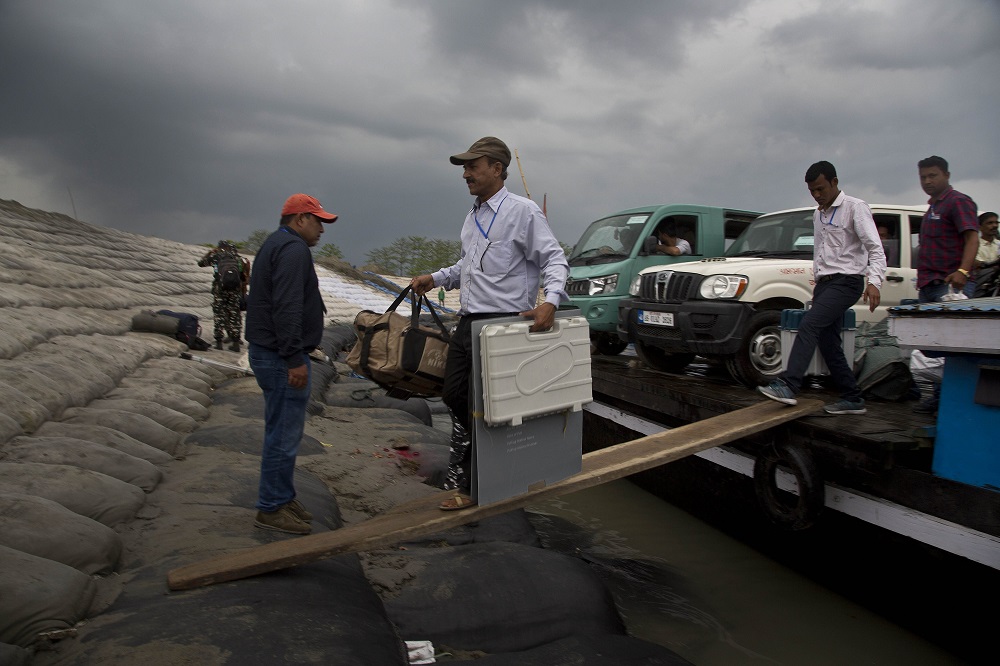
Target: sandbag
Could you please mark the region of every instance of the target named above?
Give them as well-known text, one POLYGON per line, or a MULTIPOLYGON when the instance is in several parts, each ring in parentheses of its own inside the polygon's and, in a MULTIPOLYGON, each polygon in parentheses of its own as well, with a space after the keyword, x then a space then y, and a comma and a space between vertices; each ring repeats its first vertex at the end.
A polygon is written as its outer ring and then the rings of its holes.
POLYGON ((112 527, 120 523, 133 519, 145 502, 145 494, 137 487, 101 473, 65 465, 54 465, 39 463, 14 463, 0 462, 0 488, 13 494, 33 495, 54 501, 74 512, 112 527))
MULTIPOLYGON (((177 370, 170 370, 159 367, 140 366, 129 377, 122 380, 143 380, 148 379, 175 384, 197 391, 205 395, 210 395, 212 388, 212 383, 202 378, 193 376, 188 372, 177 370)), ((105 393, 111 390, 110 388, 105 393)))
POLYGON ((38 353, 39 358, 63 365, 75 372, 80 366, 90 366, 109 378, 113 386, 132 371, 132 367, 95 345, 91 347, 81 346, 71 338, 62 336, 36 348, 33 352, 38 353))
MULTIPOLYGON (((196 421, 203 421, 209 417, 209 411, 208 406, 204 405, 199 401, 192 400, 178 393, 160 389, 154 386, 148 386, 140 388, 129 387, 125 388, 120 387, 104 396, 103 401, 135 400, 154 403, 163 407, 184 415, 196 421)), ((201 399, 207 398, 198 394, 201 399)))
POLYGON ((37 439, 50 438, 68 438, 94 442, 120 451, 155 464, 162 464, 175 459, 170 454, 141 442, 130 436, 117 430, 104 426, 81 423, 69 423, 58 421, 49 421, 36 431, 33 437, 37 439))
POLYGON ((525 651, 488 655, 477 660, 477 666, 551 666, 555 664, 581 666, 602 666, 609 664, 616 666, 693 666, 690 662, 668 648, 642 639, 615 634, 578 634, 525 651))
POLYGON ((23 432, 29 433, 33 432, 43 423, 53 417, 51 412, 42 405, 27 396, 15 387, 0 382, 0 412, 4 413, 17 422, 23 432))
POLYGON ((212 386, 240 373, 234 371, 225 371, 218 367, 200 363, 198 361, 185 359, 178 357, 163 357, 147 361, 144 367, 157 368, 168 370, 178 370, 202 379, 212 386))
POLYGON ((96 585, 90 577, 69 566, 0 545, 0 642, 26 647, 32 646, 40 632, 70 628, 85 617, 96 594, 96 585))
POLYGON ((326 354, 332 358, 336 358, 340 352, 349 350, 357 338, 355 331, 352 326, 344 325, 336 325, 325 328, 323 333, 321 345, 326 354))
POLYGON ((858 387, 866 398, 876 398, 886 400, 901 400, 908 395, 913 382, 907 361, 902 358, 896 338, 888 334, 888 324, 886 319, 878 322, 862 322, 858 327, 855 339, 854 371, 857 378, 858 387))
POLYGON ((151 463, 147 461, 96 443, 67 438, 59 439, 49 438, 37 439, 25 437, 18 437, 6 443, 0 451, 0 456, 4 462, 29 462, 50 464, 69 465, 102 473, 138 487, 148 493, 155 489, 163 476, 161 470, 151 463))
POLYGON ((176 432, 186 433, 194 431, 198 426, 194 419, 190 416, 167 407, 159 403, 148 400, 117 398, 113 399, 105 398, 93 401, 86 406, 87 409, 102 410, 119 410, 143 415, 151 419, 159 424, 176 432))
POLYGON ((32 369, 44 375, 60 386, 69 400, 69 404, 76 407, 84 405, 113 389, 116 385, 114 380, 108 375, 89 364, 70 361, 63 362, 50 353, 36 360, 32 359, 28 366, 32 369))
POLYGON ((98 409, 72 408, 63 413, 63 422, 101 425, 118 430, 144 443, 173 455, 177 453, 182 436, 174 431, 141 414, 126 411, 110 409, 98 409))
POLYGON ((373 383, 367 382, 350 382, 342 384, 330 384, 322 396, 322 401, 327 405, 340 407, 379 408, 397 409, 409 413, 421 422, 429 426, 433 425, 430 408, 426 400, 418 397, 412 397, 408 399, 393 398, 385 395, 385 390, 373 383))
POLYGON ((12 418, 1 412, 0 413, 0 443, 5 442, 14 437, 23 434, 23 431, 19 423, 12 418))
MULTIPOLYGON (((131 376, 123 379, 120 383, 118 388, 104 396, 108 398, 117 397, 128 397, 126 392, 133 390, 144 396, 148 394, 167 395, 171 400, 178 398, 196 403, 206 408, 211 406, 212 398, 203 392, 168 382, 147 378, 139 378, 131 376)), ((167 406, 171 406, 169 402, 164 402, 167 406)))
POLYGON ((9 363, 0 365, 0 382, 7 384, 14 387, 49 410, 53 418, 58 418, 62 411, 72 404, 60 385, 45 375, 28 367, 19 364, 9 363))
POLYGON ((0 493, 0 545, 64 564, 88 575, 109 573, 115 570, 122 554, 122 539, 114 530, 98 522, 75 513, 53 501, 35 496, 0 493))
POLYGON ((499 652, 523 650, 578 634, 625 634, 625 628, 608 591, 593 571, 581 560, 543 549, 500 542, 452 547, 395 551, 396 556, 411 558, 421 566, 412 567, 415 576, 402 585, 396 596, 385 601, 387 613, 402 635, 417 637, 457 648, 499 652))
POLYGON ((5 643, 0 642, 0 664, 7 666, 31 666, 33 651, 5 643))

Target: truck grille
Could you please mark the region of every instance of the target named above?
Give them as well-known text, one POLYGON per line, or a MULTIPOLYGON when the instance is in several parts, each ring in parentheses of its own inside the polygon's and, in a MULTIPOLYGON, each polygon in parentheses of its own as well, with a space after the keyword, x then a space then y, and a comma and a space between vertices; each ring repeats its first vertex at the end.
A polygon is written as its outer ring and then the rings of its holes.
POLYGON ((584 296, 589 295, 590 281, 589 279, 572 279, 567 281, 566 290, 567 295, 572 296, 584 296))
POLYGON ((695 276, 689 273, 677 272, 666 270, 653 273, 644 274, 641 278, 639 296, 641 300, 656 302, 662 302, 681 301, 687 299, 695 276))
POLYGON ((663 340, 682 341, 682 333, 679 329, 660 326, 641 324, 636 324, 636 333, 643 339, 655 338, 663 340))

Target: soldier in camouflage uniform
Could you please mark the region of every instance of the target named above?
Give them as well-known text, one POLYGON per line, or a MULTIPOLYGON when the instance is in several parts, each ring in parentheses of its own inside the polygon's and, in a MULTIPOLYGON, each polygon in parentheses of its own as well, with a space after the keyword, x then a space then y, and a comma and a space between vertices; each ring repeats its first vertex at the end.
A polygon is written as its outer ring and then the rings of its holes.
POLYGON ((234 243, 221 239, 217 247, 208 252, 197 264, 201 267, 214 266, 215 270, 212 288, 215 344, 216 349, 222 350, 224 334, 228 334, 231 341, 230 350, 239 353, 242 333, 241 299, 245 298, 248 281, 248 263, 239 255, 234 243), (239 273, 239 283, 234 283, 223 276, 232 265, 239 273))

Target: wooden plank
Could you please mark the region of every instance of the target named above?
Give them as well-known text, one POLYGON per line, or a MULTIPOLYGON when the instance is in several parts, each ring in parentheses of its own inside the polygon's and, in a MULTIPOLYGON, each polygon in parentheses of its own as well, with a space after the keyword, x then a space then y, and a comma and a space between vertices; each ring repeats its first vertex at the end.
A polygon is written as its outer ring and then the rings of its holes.
POLYGON ((749 407, 589 453, 584 456, 581 473, 557 483, 488 505, 448 512, 437 509, 440 502, 453 494, 445 491, 399 505, 386 513, 361 523, 332 531, 273 543, 224 555, 171 570, 167 577, 170 590, 184 590, 261 574, 347 553, 379 549, 407 540, 429 535, 535 503, 544 499, 567 494, 614 480, 765 430, 813 412, 823 406, 821 401, 808 398, 791 407, 767 400, 749 407))

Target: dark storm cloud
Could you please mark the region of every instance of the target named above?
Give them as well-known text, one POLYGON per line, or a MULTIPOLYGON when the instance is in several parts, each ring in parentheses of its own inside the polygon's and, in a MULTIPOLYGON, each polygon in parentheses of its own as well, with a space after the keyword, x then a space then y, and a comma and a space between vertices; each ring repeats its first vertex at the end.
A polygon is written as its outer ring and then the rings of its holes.
MULTIPOLYGON (((323 240, 337 243, 352 261, 404 234, 453 239, 471 200, 449 156, 484 134, 496 134, 518 149, 533 198, 548 196, 550 222, 560 239, 571 244, 589 221, 623 207, 673 200, 769 209, 809 203, 799 173, 813 160, 829 158, 865 193, 907 204, 923 200, 914 173, 916 159, 935 152, 948 156, 961 176, 1000 198, 995 147, 998 143, 997 6, 993 0, 957 0, 951 3, 861 2, 837 5, 806 0, 630 2, 512 0, 504 3, 461 1, 271 2, 217 3, 182 0, 162 3, 98 0, 83 3, 0 0, 0 197, 70 214, 69 191, 82 219, 188 242, 246 238, 253 230, 274 227, 282 199, 294 191, 309 191, 342 217, 323 240), (947 29, 948 40, 934 40, 938 29, 947 29)), ((524 193, 515 163, 507 186, 524 193)))
POLYGON ((684 54, 679 38, 686 31, 703 29, 714 19, 726 17, 747 4, 747 0, 727 0, 712 2, 697 0, 676 0, 669 2, 646 0, 624 4, 594 0, 516 0, 505 2, 500 12, 491 4, 451 0, 444 2, 427 3, 426 10, 431 16, 435 43, 439 45, 446 57, 488 68, 502 62, 505 75, 535 76, 555 71, 564 48, 572 49, 573 55, 598 65, 608 66, 609 60, 621 65, 642 61, 656 62, 668 67, 680 60, 684 54))

